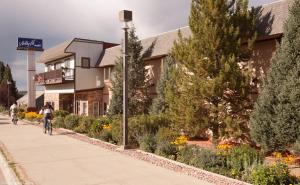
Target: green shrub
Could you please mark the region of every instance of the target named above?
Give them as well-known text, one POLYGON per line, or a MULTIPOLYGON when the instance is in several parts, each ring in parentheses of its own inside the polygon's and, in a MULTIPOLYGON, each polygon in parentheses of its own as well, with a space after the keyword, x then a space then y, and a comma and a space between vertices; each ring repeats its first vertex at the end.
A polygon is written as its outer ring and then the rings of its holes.
POLYGON ((128 124, 129 130, 129 142, 131 146, 136 147, 138 146, 138 142, 139 138, 143 135, 155 135, 158 131, 160 127, 164 127, 170 125, 170 123, 168 119, 165 116, 161 115, 137 115, 139 116, 135 116, 129 119, 129 126, 128 124))
POLYGON ((231 149, 226 157, 226 164, 231 170, 231 175, 236 178, 241 178, 241 175, 242 177, 244 171, 245 171, 249 168, 262 164, 264 159, 262 154, 255 149, 250 147, 246 145, 242 145, 242 146, 235 147, 231 149))
POLYGON ((154 136, 155 135, 148 134, 146 134, 141 137, 140 137, 139 141, 139 145, 140 149, 145 151, 148 152, 154 153, 156 149, 157 145, 156 140, 154 136))
POLYGON ((17 117, 20 119, 24 119, 25 117, 25 112, 20 112, 20 110, 17 114, 17 117))
POLYGON ((293 144, 293 145, 290 149, 291 152, 295 155, 300 155, 300 141, 298 140, 299 141, 295 141, 297 142, 293 144))
POLYGON ((0 105, 0 113, 6 112, 7 110, 4 106, 0 105))
POLYGON ((115 143, 120 144, 122 143, 122 124, 121 117, 115 117, 113 118, 112 119, 112 123, 111 121, 112 127, 112 139, 115 143))
POLYGON ((98 121, 100 120, 95 120, 91 126, 90 129, 89 134, 90 136, 98 139, 100 138, 100 134, 102 130, 102 126, 100 122, 98 121))
POLYGON ((252 173, 251 176, 252 183, 255 185, 286 185, 295 184, 299 183, 296 177, 292 176, 289 174, 289 170, 287 165, 281 163, 277 163, 276 165, 270 166, 261 165, 255 168, 252 173))
POLYGON ((69 114, 71 115, 67 115, 64 120, 65 126, 67 129, 73 129, 77 127, 79 123, 79 117, 73 114, 69 114))
POLYGON ((65 128, 64 119, 63 117, 55 117, 53 120, 53 127, 58 128, 65 128))
POLYGON ((191 160, 190 164, 193 166, 203 169, 211 171, 214 171, 214 169, 223 168, 227 167, 226 166, 223 156, 218 155, 214 152, 208 149, 203 149, 198 148, 198 149, 194 151, 194 156, 191 160))
POLYGON ((177 153, 178 151, 176 145, 172 144, 173 143, 166 141, 161 142, 157 143, 157 148, 155 153, 162 156, 175 160, 177 159, 177 153))
POLYGON ((68 111, 62 110, 56 110, 56 112, 55 110, 53 114, 54 116, 55 117, 65 117, 70 114, 68 111))
POLYGON ((171 142, 175 141, 176 138, 180 136, 180 134, 179 133, 175 131, 170 128, 165 127, 161 127, 161 129, 160 127, 156 135, 156 137, 157 143, 166 142, 171 142))
POLYGON ((191 160, 193 159, 195 154, 194 154, 197 149, 195 146, 191 146, 187 145, 182 148, 179 148, 179 149, 177 157, 177 161, 187 164, 190 164, 191 160))
POLYGON ((95 120, 94 118, 86 116, 82 117, 80 117, 79 120, 79 125, 74 129, 76 132, 83 133, 89 133, 91 125, 92 125, 95 120))
POLYGON ((114 142, 112 136, 112 131, 107 129, 103 129, 100 133, 99 138, 100 139, 107 142, 114 142))

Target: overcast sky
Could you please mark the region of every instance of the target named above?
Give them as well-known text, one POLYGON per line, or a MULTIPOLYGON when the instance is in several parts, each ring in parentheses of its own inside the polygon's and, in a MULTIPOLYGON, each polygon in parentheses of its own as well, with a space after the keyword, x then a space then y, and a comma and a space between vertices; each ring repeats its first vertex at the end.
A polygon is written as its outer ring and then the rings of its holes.
MULTIPOLYGON (((13 72, 13 76, 16 81, 19 90, 26 90, 26 53, 21 51, 16 51, 17 37, 42 38, 44 41, 44 48, 46 49, 66 40, 76 37, 99 40, 117 43, 121 42, 121 26, 118 20, 118 11, 124 9, 128 9, 133 11, 134 24, 137 29, 137 33, 140 38, 148 37, 163 32, 181 27, 187 25, 191 0, 1 0, 0 11, 0 61, 3 61, 11 66, 13 72)), ((274 1, 276 0, 250 0, 251 6, 256 6, 274 1)), ((38 72, 44 69, 42 65, 37 65, 38 72)))

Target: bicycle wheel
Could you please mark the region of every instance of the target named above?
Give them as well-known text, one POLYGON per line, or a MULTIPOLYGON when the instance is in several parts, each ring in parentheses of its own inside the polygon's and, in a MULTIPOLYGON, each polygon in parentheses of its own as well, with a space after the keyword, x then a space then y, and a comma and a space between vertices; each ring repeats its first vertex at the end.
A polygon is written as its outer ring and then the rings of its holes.
POLYGON ((49 119, 48 126, 48 134, 51 135, 52 135, 52 124, 50 120, 49 119))

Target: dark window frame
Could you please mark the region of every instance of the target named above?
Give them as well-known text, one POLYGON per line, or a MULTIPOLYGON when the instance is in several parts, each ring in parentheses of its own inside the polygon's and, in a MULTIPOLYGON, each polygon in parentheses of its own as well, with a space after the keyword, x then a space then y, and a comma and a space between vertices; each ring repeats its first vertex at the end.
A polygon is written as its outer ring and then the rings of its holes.
POLYGON ((90 68, 90 58, 88 57, 81 57, 81 67, 84 68, 90 68), (86 66, 84 66, 83 62, 84 60, 88 60, 88 67, 86 66))

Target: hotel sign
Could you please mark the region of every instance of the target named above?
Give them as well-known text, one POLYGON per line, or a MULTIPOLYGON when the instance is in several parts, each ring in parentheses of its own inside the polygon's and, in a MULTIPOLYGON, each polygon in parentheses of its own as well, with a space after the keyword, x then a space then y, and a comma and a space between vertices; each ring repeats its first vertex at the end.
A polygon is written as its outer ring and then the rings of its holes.
POLYGON ((39 51, 43 51, 43 43, 42 39, 23 38, 18 38, 18 45, 17 50, 30 50, 39 51))

